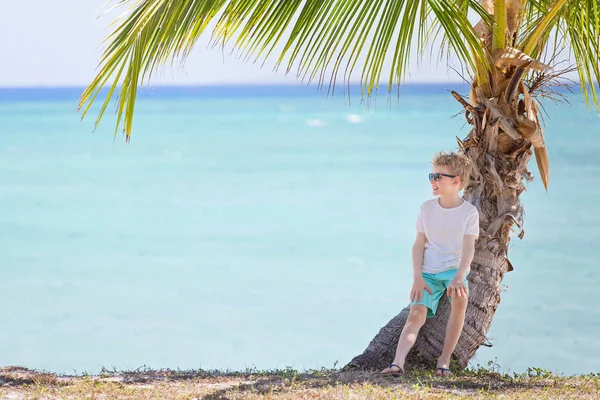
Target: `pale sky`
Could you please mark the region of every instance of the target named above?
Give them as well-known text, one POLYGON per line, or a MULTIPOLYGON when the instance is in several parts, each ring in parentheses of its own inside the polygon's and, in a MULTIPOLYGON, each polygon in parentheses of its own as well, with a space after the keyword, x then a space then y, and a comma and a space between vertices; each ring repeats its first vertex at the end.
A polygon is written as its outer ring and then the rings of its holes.
MULTIPOLYGON (((101 44, 109 32, 108 26, 118 14, 114 12, 99 18, 107 0, 0 0, 0 50, 2 54, 0 61, 0 86, 83 86, 88 84, 93 77, 101 54, 101 44)), ((272 64, 262 67, 243 62, 218 50, 206 48, 207 40, 199 42, 185 66, 185 70, 167 68, 153 79, 152 84, 163 85, 256 83, 266 84, 299 83, 294 74, 285 76, 283 68, 277 72, 272 71, 272 64)), ((460 77, 443 63, 438 67, 432 64, 419 68, 413 62, 407 82, 460 81, 460 77)))

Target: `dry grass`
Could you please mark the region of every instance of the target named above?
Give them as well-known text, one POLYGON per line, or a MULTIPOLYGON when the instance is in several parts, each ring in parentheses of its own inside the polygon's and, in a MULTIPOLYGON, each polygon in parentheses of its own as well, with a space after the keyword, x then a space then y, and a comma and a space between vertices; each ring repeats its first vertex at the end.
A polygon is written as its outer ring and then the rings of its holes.
POLYGON ((464 398, 485 399, 489 398, 508 399, 600 399, 600 374, 569 377, 555 375, 539 369, 530 369, 527 373, 508 375, 485 369, 469 370, 450 378, 436 378, 428 371, 415 371, 400 378, 382 377, 376 372, 342 372, 338 370, 327 370, 300 372, 291 369, 263 372, 250 370, 243 372, 149 370, 124 372, 105 371, 97 376, 62 376, 15 367, 0 368, 0 398, 5 399, 217 399, 367 399, 449 399, 464 398))

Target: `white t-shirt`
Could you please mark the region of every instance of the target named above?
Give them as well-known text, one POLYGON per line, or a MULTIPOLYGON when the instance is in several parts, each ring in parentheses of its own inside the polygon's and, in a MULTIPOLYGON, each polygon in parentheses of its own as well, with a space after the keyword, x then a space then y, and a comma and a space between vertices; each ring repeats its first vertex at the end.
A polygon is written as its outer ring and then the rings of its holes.
POLYGON ((464 200, 460 206, 453 208, 444 208, 440 206, 437 197, 422 204, 416 225, 416 230, 425 234, 426 238, 422 271, 428 273, 439 273, 451 269, 459 267, 462 253, 463 241, 465 235, 479 236, 479 213, 473 205, 464 200))

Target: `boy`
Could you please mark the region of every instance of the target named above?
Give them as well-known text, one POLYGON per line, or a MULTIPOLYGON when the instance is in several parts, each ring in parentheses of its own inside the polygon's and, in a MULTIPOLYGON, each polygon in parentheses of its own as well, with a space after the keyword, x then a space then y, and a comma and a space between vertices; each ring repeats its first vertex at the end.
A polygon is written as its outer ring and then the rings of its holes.
POLYGON ((468 301, 468 284, 466 279, 475 250, 475 242, 479 233, 479 214, 475 207, 458 196, 459 192, 465 186, 470 174, 470 163, 463 155, 443 152, 435 155, 431 161, 433 166, 429 179, 435 198, 422 204, 416 225, 416 238, 412 250, 414 281, 410 295, 411 303, 409 315, 400 336, 394 361, 381 373, 397 375, 404 372, 405 359, 426 319, 434 316, 440 299, 445 291, 451 303, 451 312, 447 326, 443 350, 438 360, 436 372, 437 376, 450 376, 450 359, 462 330, 468 301))

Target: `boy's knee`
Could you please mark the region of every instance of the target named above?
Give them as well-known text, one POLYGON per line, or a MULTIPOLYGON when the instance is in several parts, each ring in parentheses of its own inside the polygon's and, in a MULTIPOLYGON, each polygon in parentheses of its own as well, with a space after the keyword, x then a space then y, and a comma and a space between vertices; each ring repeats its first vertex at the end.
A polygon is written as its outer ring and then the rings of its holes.
POLYGON ((425 322, 427 315, 427 307, 419 304, 418 304, 411 306, 409 314, 409 317, 408 317, 411 321, 416 322, 423 324, 425 322))

